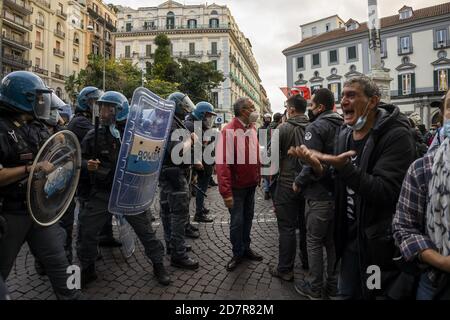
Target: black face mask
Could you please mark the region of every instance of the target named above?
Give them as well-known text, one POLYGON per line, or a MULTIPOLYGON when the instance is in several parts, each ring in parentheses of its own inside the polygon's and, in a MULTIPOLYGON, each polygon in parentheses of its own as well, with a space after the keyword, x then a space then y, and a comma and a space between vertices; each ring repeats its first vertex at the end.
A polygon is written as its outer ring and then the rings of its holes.
POLYGON ((268 125, 272 122, 270 121, 264 121, 265 126, 266 125, 268 125))
POLYGON ((308 110, 308 117, 310 121, 311 122, 315 121, 317 119, 318 115, 315 115, 312 110, 308 110))

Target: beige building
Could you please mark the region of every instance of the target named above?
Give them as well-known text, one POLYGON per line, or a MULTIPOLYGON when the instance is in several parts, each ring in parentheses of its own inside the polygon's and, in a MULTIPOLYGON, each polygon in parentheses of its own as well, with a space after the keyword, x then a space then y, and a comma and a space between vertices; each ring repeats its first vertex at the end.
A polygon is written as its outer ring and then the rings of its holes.
POLYGON ((13 71, 20 70, 29 70, 31 66, 30 55, 30 49, 32 48, 30 40, 30 34, 33 30, 33 26, 30 22, 30 17, 33 11, 33 10, 28 1, 24 0, 4 0, 0 2, 1 17, 0 15, 1 45, 0 70, 1 74, 0 78, 13 71))
POLYGON ((152 62, 156 47, 154 43, 155 37, 162 33, 166 34, 172 42, 172 54, 174 58, 184 58, 200 62, 214 61, 217 69, 222 71, 226 79, 219 88, 212 91, 211 100, 218 111, 229 121, 232 115, 232 105, 236 99, 242 96, 249 96, 262 113, 264 97, 261 94, 261 89, 258 65, 254 57, 250 40, 240 31, 228 7, 215 4, 183 5, 174 1, 167 1, 155 7, 147 7, 135 9, 127 7, 119 7, 118 20, 118 31, 116 35, 116 58, 130 59, 144 70, 147 62, 152 62))

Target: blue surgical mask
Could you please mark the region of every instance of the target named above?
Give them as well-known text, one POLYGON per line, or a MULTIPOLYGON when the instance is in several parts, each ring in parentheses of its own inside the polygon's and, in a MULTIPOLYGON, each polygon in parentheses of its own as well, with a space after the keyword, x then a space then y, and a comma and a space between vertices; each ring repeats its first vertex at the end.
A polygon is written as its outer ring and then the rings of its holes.
POLYGON ((119 139, 120 141, 120 132, 116 127, 114 124, 109 126, 110 132, 113 137, 119 139))
POLYGON ((370 103, 369 101, 368 104, 367 104, 363 115, 359 117, 355 125, 351 126, 349 126, 352 130, 357 131, 358 131, 362 130, 365 125, 367 121, 367 117, 368 115, 367 111, 370 103))
POLYGON ((450 119, 446 119, 444 122, 443 131, 444 135, 448 138, 450 139, 450 119))

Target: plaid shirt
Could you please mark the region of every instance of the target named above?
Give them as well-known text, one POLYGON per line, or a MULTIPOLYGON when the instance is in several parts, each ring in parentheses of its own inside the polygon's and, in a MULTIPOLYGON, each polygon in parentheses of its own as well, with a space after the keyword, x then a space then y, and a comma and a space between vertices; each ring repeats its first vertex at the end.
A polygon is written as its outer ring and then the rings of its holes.
MULTIPOLYGON (((431 173, 433 165, 434 152, 432 152, 417 160, 410 166, 403 183, 395 215, 393 221, 393 235, 402 255, 407 261, 411 261, 417 258, 418 254, 427 249, 436 249, 435 245, 426 233, 426 217, 428 198, 428 186, 431 179, 431 173)), ((430 269, 428 275, 431 280, 435 280, 437 269, 430 269)))

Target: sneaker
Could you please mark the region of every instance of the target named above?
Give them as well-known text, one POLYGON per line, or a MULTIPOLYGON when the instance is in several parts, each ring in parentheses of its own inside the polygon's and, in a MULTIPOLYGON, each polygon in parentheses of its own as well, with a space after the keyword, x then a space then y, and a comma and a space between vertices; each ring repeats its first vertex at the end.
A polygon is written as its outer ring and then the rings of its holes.
POLYGON ((321 292, 316 292, 312 290, 310 285, 308 282, 304 281, 299 281, 301 282, 295 283, 294 287, 297 293, 310 299, 311 300, 321 300, 322 298, 321 292))
POLYGON ((282 280, 290 282, 294 280, 294 275, 293 271, 285 272, 281 272, 279 271, 277 266, 272 265, 272 266, 269 267, 269 273, 274 277, 276 277, 282 279, 282 280))

